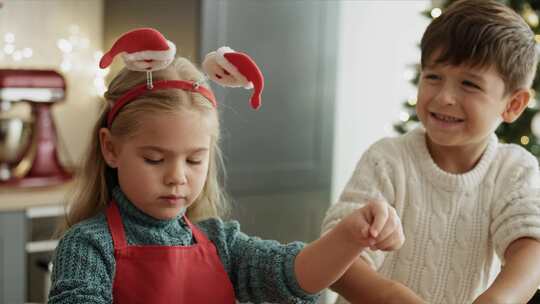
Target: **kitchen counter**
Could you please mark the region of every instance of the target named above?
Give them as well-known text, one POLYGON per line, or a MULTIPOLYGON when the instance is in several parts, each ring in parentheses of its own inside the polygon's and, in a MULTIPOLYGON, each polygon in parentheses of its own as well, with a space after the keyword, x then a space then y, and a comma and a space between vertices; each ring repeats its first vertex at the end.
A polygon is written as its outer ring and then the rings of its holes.
POLYGON ((69 182, 58 186, 37 188, 22 188, 0 187, 0 212, 11 211, 22 211, 30 208, 39 207, 58 206, 63 205, 66 200, 66 198, 73 186, 73 182, 69 182))

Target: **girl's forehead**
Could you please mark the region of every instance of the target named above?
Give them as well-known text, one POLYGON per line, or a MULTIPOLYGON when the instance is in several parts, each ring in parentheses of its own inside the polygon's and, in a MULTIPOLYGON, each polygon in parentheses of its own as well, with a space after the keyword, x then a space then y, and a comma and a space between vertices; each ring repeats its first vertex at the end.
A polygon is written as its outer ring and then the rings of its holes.
POLYGON ((175 112, 155 113, 145 114, 138 122, 137 129, 130 138, 135 145, 145 145, 150 144, 160 146, 178 146, 187 145, 208 146, 215 127, 210 118, 197 112, 191 111, 179 111, 175 112))

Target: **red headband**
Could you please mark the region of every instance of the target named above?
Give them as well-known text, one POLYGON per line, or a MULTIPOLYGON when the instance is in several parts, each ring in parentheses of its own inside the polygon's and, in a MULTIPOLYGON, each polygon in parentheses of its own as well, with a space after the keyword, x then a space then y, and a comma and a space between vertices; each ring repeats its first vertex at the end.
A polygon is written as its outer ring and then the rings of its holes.
MULTIPOLYGON (((148 91, 163 89, 175 88, 198 93, 207 98, 215 108, 217 103, 213 94, 209 89, 201 86, 197 82, 180 80, 168 80, 152 81, 152 71, 166 68, 174 59, 176 48, 174 44, 166 39, 159 31, 151 28, 139 28, 124 34, 116 41, 108 52, 104 54, 99 63, 100 68, 105 68, 109 66, 116 55, 121 55, 128 70, 147 72, 147 83, 139 85, 131 89, 119 98, 114 104, 107 117, 107 125, 110 127, 119 110, 128 103, 148 91)), ((223 47, 214 52, 208 53, 203 62, 203 69, 209 78, 222 86, 235 87, 243 87, 247 89, 254 88, 251 100, 251 106, 255 109, 259 108, 261 103, 261 94, 264 87, 264 77, 256 64, 247 54, 235 51, 227 47, 223 47)))
POLYGON ((200 94, 210 101, 215 108, 217 105, 214 94, 208 89, 192 81, 174 80, 161 80, 153 82, 153 87, 149 89, 146 83, 134 87, 117 99, 107 116, 107 126, 110 128, 114 119, 122 107, 137 97, 150 91, 164 89, 175 88, 198 93, 200 94))

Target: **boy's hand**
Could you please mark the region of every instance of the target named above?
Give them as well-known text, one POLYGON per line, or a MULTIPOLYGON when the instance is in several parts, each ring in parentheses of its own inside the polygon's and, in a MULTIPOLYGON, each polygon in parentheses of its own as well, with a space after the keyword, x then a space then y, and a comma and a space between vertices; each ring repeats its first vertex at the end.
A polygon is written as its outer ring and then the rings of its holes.
POLYGON ((403 244, 405 239, 402 228, 401 222, 394 208, 385 202, 378 201, 374 202, 369 202, 343 219, 342 223, 347 229, 351 238, 363 247, 369 247, 373 250, 378 250, 389 251, 399 249, 403 244))

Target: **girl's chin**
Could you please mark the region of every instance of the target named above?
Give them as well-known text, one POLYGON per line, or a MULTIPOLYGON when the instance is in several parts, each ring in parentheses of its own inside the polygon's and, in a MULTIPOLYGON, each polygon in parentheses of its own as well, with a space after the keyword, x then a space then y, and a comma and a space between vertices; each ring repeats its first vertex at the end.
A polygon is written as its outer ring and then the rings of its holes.
POLYGON ((166 212, 162 212, 158 214, 150 215, 153 217, 159 220, 172 220, 185 215, 187 208, 186 208, 182 206, 179 210, 169 210, 166 212))

